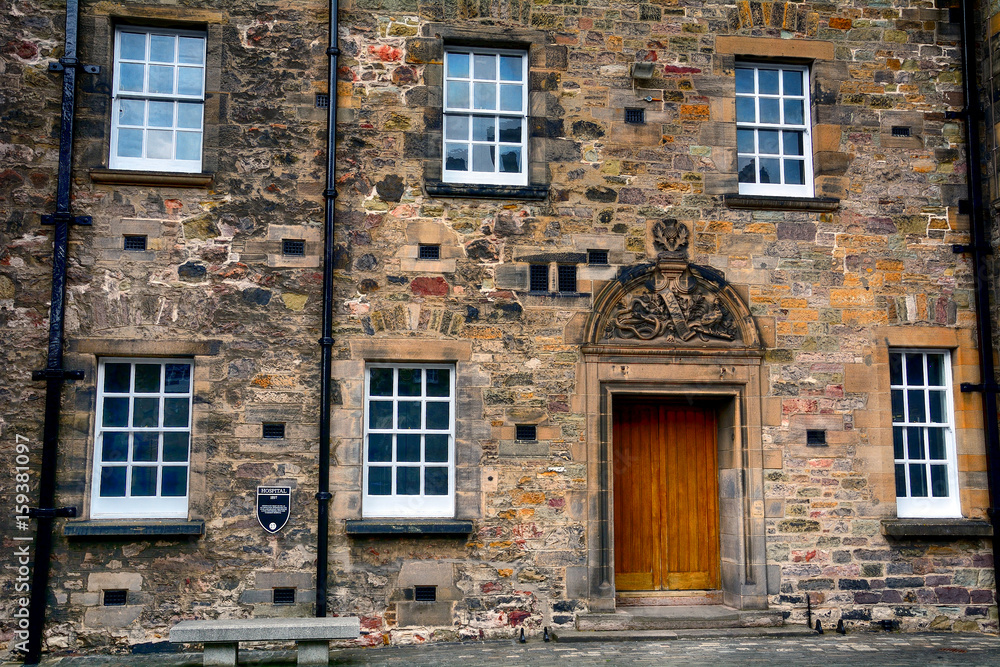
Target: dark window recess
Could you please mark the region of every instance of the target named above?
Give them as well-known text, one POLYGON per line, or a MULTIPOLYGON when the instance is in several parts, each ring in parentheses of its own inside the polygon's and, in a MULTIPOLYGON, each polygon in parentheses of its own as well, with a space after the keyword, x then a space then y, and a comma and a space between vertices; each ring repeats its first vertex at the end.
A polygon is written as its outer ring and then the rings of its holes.
POLYGON ((549 269, 547 265, 531 265, 529 269, 529 287, 530 291, 539 292, 543 292, 548 291, 548 277, 549 269))
POLYGON ((515 437, 517 441, 537 441, 537 429, 536 425, 530 425, 518 424, 516 427, 516 433, 515 437))
POLYGON ((609 258, 608 251, 603 249, 591 249, 587 251, 588 255, 588 264, 595 265, 607 265, 609 262, 609 258))
POLYGON ((825 430, 812 430, 810 429, 806 431, 806 442, 807 446, 827 446, 825 430))
POLYGON ((305 256, 305 241, 300 239, 282 239, 282 253, 287 256, 305 256))
POLYGON ((440 245, 420 244, 418 252, 418 258, 422 260, 440 260, 440 245))
POLYGON ((125 235, 123 238, 123 246, 124 250, 142 252, 147 250, 147 236, 143 235, 125 235))
POLYGON ((285 423, 277 422, 268 422, 262 424, 262 437, 266 439, 283 439, 285 436, 285 423))
POLYGON ((436 586, 414 586, 414 600, 421 602, 436 602, 436 586))
POLYGON ((911 128, 904 126, 892 126, 891 131, 891 135, 894 137, 911 137, 911 128))
POLYGON ((103 590, 103 606, 125 606, 127 602, 127 590, 123 589, 115 589, 111 590, 103 590))
POLYGON ((317 93, 315 97, 315 106, 318 108, 329 108, 330 99, 328 94, 321 93, 317 93))
POLYGON ((294 604, 295 600, 296 588, 292 587, 288 587, 284 588, 273 588, 273 604, 294 604))
POLYGON ((642 124, 645 122, 644 113, 644 109, 640 108, 625 108, 625 122, 629 124, 642 124))
POLYGON ((575 265, 560 265, 558 268, 558 292, 577 292, 577 278, 575 265))

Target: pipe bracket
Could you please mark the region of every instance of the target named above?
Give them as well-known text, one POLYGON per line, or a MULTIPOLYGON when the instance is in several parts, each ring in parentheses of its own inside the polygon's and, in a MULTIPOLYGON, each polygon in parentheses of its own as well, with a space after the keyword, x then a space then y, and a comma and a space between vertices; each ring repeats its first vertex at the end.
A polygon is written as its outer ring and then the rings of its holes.
POLYGON ((36 381, 53 379, 62 380, 80 380, 84 379, 84 370, 75 370, 53 369, 46 368, 42 370, 32 372, 32 380, 36 381))

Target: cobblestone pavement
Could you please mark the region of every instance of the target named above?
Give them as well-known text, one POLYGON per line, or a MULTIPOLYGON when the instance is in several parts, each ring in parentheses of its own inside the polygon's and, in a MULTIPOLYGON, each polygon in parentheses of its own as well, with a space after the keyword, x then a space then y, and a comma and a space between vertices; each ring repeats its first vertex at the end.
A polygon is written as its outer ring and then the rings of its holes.
MULTIPOLYGON (((843 636, 829 633, 798 638, 760 638, 732 637, 713 639, 685 639, 662 641, 581 643, 547 643, 534 639, 525 644, 507 642, 463 643, 360 649, 334 650, 331 655, 331 666, 365 665, 395 667, 467 667, 509 665, 522 665, 542 667, 588 667, 600 665, 734 665, 800 665, 845 666, 1000 665, 1000 639, 995 636, 944 634, 858 634, 843 636)), ((201 658, 199 654, 154 655, 145 656, 57 658, 43 661, 42 667, 165 667, 196 663, 201 658)), ((241 651, 241 664, 265 667, 293 661, 293 652, 267 652, 272 661, 262 661, 265 652, 241 651)))

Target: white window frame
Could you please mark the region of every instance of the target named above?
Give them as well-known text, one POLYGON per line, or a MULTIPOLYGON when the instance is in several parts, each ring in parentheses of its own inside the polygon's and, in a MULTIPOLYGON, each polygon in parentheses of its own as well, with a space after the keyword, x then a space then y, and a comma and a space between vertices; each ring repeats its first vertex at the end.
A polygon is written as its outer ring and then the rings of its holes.
POLYGON ((205 32, 146 27, 118 26, 115 33, 111 128, 109 166, 113 169, 191 173, 201 172, 204 149, 204 113, 207 36, 205 32), (174 61, 170 63, 150 60, 150 41, 152 36, 166 36, 175 38, 174 61), (150 67, 173 67, 173 90, 169 93, 149 91, 150 67), (124 58, 121 45, 122 34, 143 34, 146 38, 146 52, 143 60, 124 58), (171 158, 147 157, 150 132, 163 132, 171 131, 171 158), (142 156, 119 156, 119 140, 123 131, 142 131, 142 156), (201 39, 201 64, 180 62, 178 42, 181 37, 201 39), (200 94, 187 94, 178 92, 180 68, 200 70, 200 94), (143 91, 122 90, 123 80, 121 74, 122 66, 143 66, 143 91), (197 159, 182 159, 177 157, 178 137, 180 133, 198 136, 197 159), (151 125, 149 111, 157 104, 169 103, 173 105, 171 126, 151 125), (181 119, 181 105, 197 105, 198 126, 194 127, 191 118, 181 119), (142 103, 141 124, 134 117, 128 126, 123 121, 129 109, 136 109, 142 103))
POLYGON ((362 486, 362 516, 366 518, 453 518, 455 514, 455 441, 456 403, 455 398, 456 376, 454 365, 436 363, 368 363, 365 369, 364 394, 364 422, 362 446, 363 475, 362 486), (420 462, 397 461, 397 435, 421 435, 420 462), (447 466, 447 495, 428 495, 424 493, 425 469, 431 467, 441 468, 447 466), (422 388, 420 397, 399 395, 399 369, 420 369, 422 373, 422 388), (427 371, 444 369, 449 371, 449 395, 446 400, 442 397, 428 397, 426 386, 427 371), (420 468, 420 493, 415 495, 397 494, 397 468, 420 468), (425 403, 432 402, 447 402, 449 412, 448 429, 427 429, 425 403), (405 401, 420 402, 421 426, 416 429, 400 429, 398 420, 399 404, 405 401), (392 396, 371 396, 371 373, 372 369, 393 369, 392 396), (426 462, 425 435, 447 436, 447 462, 426 462), (372 468, 390 468, 391 493, 387 495, 374 495, 369 493, 369 477, 372 468), (372 435, 391 436, 390 461, 369 462, 369 440, 372 435), (371 421, 371 404, 375 401, 392 401, 392 426, 388 428, 375 428, 371 421))
POLYGON ((92 470, 90 514, 92 518, 187 518, 191 472, 191 449, 194 372, 194 360, 190 358, 120 358, 110 357, 100 359, 98 367, 94 457, 92 470), (157 467, 156 495, 131 496, 133 470, 138 467, 157 467), (161 496, 164 467, 184 467, 186 471, 184 496, 161 496), (106 369, 109 364, 130 364, 129 388, 127 392, 110 392, 105 390, 106 369), (135 392, 136 365, 160 365, 159 388, 156 392, 135 392), (158 399, 157 425, 152 427, 133 425, 136 398, 158 399), (101 487, 104 471, 108 468, 125 468, 125 496, 101 496, 101 487), (187 461, 164 461, 164 434, 183 433, 187 435, 187 461), (165 367, 169 364, 190 366, 187 392, 167 392, 165 367), (164 426, 165 399, 187 399, 187 424, 183 426, 164 426), (105 436, 112 433, 126 433, 126 459, 122 461, 104 461, 105 436), (104 425, 105 402, 109 399, 128 399, 127 419, 124 425, 104 425), (134 439, 137 434, 157 434, 156 460, 134 460, 134 439))
POLYGON ((739 194, 785 197, 812 197, 814 193, 813 159, 811 137, 810 71, 808 66, 776 63, 764 63, 740 61, 736 65, 737 70, 746 69, 753 70, 754 92, 736 92, 737 116, 737 178, 740 179, 741 165, 749 158, 755 166, 760 158, 778 158, 780 183, 757 183, 760 176, 759 167, 754 171, 754 182, 738 182, 739 194), (785 170, 786 157, 799 157, 791 153, 784 155, 784 132, 801 133, 804 175, 803 184, 786 184, 785 170), (761 70, 779 71, 779 94, 763 94, 759 92, 759 74, 761 70), (772 100, 778 100, 780 123, 759 123, 761 100, 772 100), (803 73, 803 89, 801 95, 785 93, 783 71, 794 71, 803 73), (778 154, 760 152, 760 131, 779 131, 778 154), (785 122, 785 101, 801 101, 803 108, 803 122, 799 124, 785 122), (738 119, 741 101, 753 100, 755 117, 753 122, 738 119), (752 150, 746 150, 739 138, 745 132, 752 132, 752 150))
MULTIPOLYGON (((442 142, 442 181, 450 183, 484 184, 489 185, 527 185, 529 156, 528 133, 528 54, 525 50, 473 48, 469 47, 445 47, 442 142), (500 56, 519 56, 521 60, 521 108, 517 110, 497 110, 475 109, 474 87, 477 80, 480 84, 513 85, 513 81, 501 81, 499 62, 500 56), (451 54, 469 54, 471 61, 474 55, 489 55, 497 58, 496 79, 474 79, 475 73, 470 63, 468 77, 453 76, 449 68, 451 54), (472 171, 472 148, 477 145, 494 147, 494 168, 492 172, 472 171), (519 146, 521 151, 520 172, 500 172, 499 150, 503 146, 519 146), (448 169, 448 156, 449 144, 454 145, 466 144, 470 149, 467 155, 469 170, 448 169), (515 118, 521 119, 521 136, 518 142, 500 142, 499 129, 500 120, 515 118), (473 134, 473 117, 494 118, 495 140, 474 140, 473 134), (469 106, 449 106, 449 89, 454 84, 469 85, 469 106), (452 119, 468 118, 467 139, 449 139, 452 119)), ((500 90, 496 89, 494 93, 499 107, 500 90)))
POLYGON ((890 378, 894 473, 896 489, 897 516, 901 518, 958 518, 962 516, 957 462, 950 350, 936 349, 890 348, 890 376, 894 375, 891 369, 893 355, 900 355, 900 376, 890 378), (946 467, 947 495, 933 496, 932 467, 946 467), (928 358, 931 354, 942 358, 942 385, 930 385, 928 374, 928 358), (943 438, 944 458, 930 459, 929 441, 931 429, 940 431, 943 438), (922 468, 928 496, 912 496, 912 476, 914 469, 922 468), (908 356, 921 358, 923 378, 921 383, 909 376, 906 369, 908 356), (940 409, 939 421, 932 421, 931 398, 935 393, 944 404, 940 409), (911 459, 910 437, 921 438, 920 451, 911 459), (912 413, 912 405, 923 411, 923 420, 915 419, 912 413))

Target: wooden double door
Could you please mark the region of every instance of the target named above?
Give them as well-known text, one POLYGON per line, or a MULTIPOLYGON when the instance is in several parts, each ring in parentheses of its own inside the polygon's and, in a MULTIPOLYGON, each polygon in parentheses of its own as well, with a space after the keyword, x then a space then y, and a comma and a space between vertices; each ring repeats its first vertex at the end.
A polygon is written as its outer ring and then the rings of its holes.
POLYGON ((703 590, 719 588, 719 506, 716 417, 714 409, 645 398, 618 398, 613 403, 613 462, 615 585, 617 591, 703 590))

